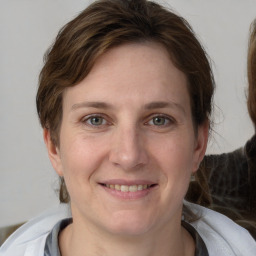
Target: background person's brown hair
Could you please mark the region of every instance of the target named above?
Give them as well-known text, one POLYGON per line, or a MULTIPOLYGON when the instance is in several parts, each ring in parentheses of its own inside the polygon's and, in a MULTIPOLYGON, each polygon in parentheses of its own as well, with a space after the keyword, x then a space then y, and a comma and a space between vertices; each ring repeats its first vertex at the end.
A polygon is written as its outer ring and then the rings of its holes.
POLYGON ((251 25, 249 43, 248 51, 247 64, 248 85, 248 96, 247 105, 249 114, 254 125, 255 130, 256 128, 256 18, 253 23, 251 25))

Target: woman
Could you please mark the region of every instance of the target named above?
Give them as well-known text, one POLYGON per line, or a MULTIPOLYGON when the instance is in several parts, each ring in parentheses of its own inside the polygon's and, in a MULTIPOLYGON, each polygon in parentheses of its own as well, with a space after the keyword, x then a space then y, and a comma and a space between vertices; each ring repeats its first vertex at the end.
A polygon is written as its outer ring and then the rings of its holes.
MULTIPOLYGON (((250 140, 248 140, 245 146, 232 152, 219 155, 210 155, 205 157, 198 172, 197 172, 195 181, 191 182, 189 190, 187 194, 187 199, 192 202, 212 208, 226 215, 249 230, 256 240, 256 152, 256 135, 254 134, 250 140), (205 184, 208 183, 209 187, 205 184)), ((247 102, 249 114, 255 129, 256 125, 256 21, 254 21, 251 26, 251 31, 249 41, 247 64, 248 76, 248 98, 247 102)))
POLYGON ((60 198, 62 202, 69 202, 72 218, 67 218, 63 212, 58 212, 41 217, 21 228, 2 248, 3 255, 73 255, 186 255, 255 255, 256 243, 247 231, 235 224, 224 216, 202 207, 184 202, 191 175, 195 173, 204 155, 207 144, 211 104, 214 87, 210 66, 205 53, 186 21, 155 3, 148 1, 140 1, 103 0, 94 3, 62 29, 53 46, 46 55, 46 62, 41 73, 37 99, 37 109, 44 132, 44 138, 52 165, 61 178, 60 198))

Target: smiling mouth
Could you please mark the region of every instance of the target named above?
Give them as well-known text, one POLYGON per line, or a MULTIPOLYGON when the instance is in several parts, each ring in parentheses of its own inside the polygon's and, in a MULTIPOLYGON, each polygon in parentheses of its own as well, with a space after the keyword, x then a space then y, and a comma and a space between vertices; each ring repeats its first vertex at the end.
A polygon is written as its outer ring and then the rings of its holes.
POLYGON ((118 191, 123 192, 134 192, 146 190, 156 186, 158 184, 149 184, 133 185, 128 185, 112 184, 100 184, 103 186, 109 188, 109 189, 118 191))

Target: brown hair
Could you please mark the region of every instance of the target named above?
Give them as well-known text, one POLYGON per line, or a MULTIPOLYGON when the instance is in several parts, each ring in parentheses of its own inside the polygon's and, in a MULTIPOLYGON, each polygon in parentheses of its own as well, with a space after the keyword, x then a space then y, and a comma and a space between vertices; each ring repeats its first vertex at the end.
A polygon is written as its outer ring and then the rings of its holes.
MULTIPOLYGON (((203 48, 196 38, 189 24, 181 17, 153 2, 144 0, 101 0, 93 3, 60 30, 55 42, 45 55, 45 64, 40 74, 39 85, 37 96, 37 109, 42 127, 50 130, 52 142, 59 147, 59 133, 62 117, 62 94, 67 87, 74 86, 86 77, 97 59, 101 55, 111 48, 121 44, 136 42, 154 41, 163 45, 167 50, 176 67, 182 71, 187 76, 188 82, 188 89, 190 94, 192 114, 196 130, 198 126, 208 120, 211 113, 212 103, 212 97, 214 90, 214 82, 209 62, 206 54, 203 48)), ((60 200, 65 203, 69 200, 64 181, 61 182, 60 200)))
POLYGON ((247 103, 248 111, 255 128, 256 128, 256 18, 253 23, 251 25, 248 52, 247 64, 248 86, 248 98, 247 103))

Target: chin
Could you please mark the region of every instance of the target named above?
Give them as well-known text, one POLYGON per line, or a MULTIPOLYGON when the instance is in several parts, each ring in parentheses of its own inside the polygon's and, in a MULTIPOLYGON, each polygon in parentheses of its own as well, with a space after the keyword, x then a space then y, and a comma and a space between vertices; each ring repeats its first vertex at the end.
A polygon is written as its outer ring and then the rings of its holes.
POLYGON ((117 235, 130 236, 138 236, 144 234, 149 231, 152 228, 153 224, 152 226, 153 221, 148 221, 142 213, 140 216, 121 216, 113 218, 113 222, 108 224, 110 224, 109 227, 110 232, 117 235))

